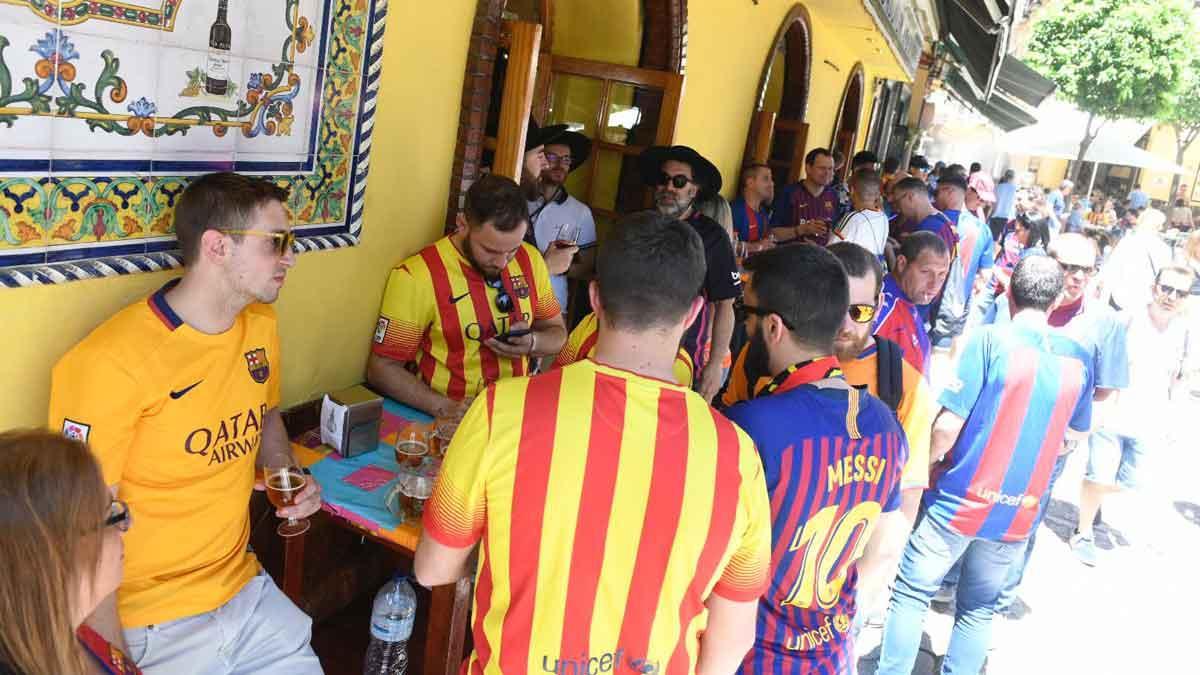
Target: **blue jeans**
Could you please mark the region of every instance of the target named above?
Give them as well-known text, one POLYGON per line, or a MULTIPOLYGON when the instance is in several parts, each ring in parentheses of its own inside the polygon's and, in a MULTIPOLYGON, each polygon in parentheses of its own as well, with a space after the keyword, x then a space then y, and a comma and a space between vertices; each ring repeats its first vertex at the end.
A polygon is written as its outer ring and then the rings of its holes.
MULTIPOLYGON (((1049 482, 1039 505, 1039 510, 1031 526, 1031 530, 1023 556, 1012 567, 1009 572, 1008 580, 996 606, 995 610, 998 614, 1007 611, 1014 602, 1034 545, 1038 529, 1046 513, 1051 494, 1055 486, 1063 472, 1070 454, 1059 455, 1052 470, 1049 482)), ((961 567, 961 560, 947 573, 943 584, 954 585, 958 583, 961 567)))
POLYGON ((904 553, 885 624, 877 675, 908 675, 912 672, 921 641, 924 614, 947 572, 961 557, 962 571, 958 587, 954 627, 942 668, 943 675, 977 675, 985 662, 991 635, 991 623, 995 605, 1006 582, 1010 568, 1020 557, 1026 542, 997 542, 961 535, 924 516, 911 536, 904 553))

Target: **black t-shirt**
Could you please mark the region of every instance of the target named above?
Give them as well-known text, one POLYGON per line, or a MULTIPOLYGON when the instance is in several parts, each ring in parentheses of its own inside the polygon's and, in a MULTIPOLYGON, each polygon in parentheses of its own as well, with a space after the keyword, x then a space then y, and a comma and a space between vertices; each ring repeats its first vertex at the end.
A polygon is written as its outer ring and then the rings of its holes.
POLYGON ((741 293, 741 280, 731 242, 724 228, 714 220, 702 214, 696 213, 687 221, 700 235, 704 248, 707 269, 704 284, 700 290, 707 302, 703 311, 684 336, 683 345, 692 358, 698 372, 707 361, 709 332, 714 316, 711 304, 738 297, 741 293))
POLYGON ((687 221, 699 234, 703 243, 707 268, 705 280, 702 290, 704 296, 710 302, 718 302, 738 297, 740 293, 741 280, 731 242, 724 228, 718 223, 707 216, 697 213, 687 221))

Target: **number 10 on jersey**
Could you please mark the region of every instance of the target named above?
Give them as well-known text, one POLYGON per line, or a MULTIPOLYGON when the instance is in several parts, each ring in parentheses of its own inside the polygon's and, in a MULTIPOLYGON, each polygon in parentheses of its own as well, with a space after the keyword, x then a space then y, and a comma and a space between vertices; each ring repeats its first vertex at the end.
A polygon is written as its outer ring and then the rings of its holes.
POLYGON ((815 513, 795 535, 789 547, 789 551, 799 551, 800 561, 799 574, 782 604, 808 609, 817 606, 823 609, 829 609, 837 605, 849 565, 861 556, 881 509, 879 502, 866 501, 858 504, 835 521, 839 505, 828 506, 815 513))

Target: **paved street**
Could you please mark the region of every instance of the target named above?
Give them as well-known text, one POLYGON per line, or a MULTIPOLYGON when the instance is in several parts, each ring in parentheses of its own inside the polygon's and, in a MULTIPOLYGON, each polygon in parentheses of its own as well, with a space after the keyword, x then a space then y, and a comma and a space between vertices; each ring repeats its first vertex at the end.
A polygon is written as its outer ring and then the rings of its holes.
MULTIPOLYGON (((1113 498, 1103 508, 1104 525, 1095 530, 1102 557, 1095 569, 1077 563, 1066 542, 1075 523, 1078 493, 1086 459, 1081 451, 1074 456, 1057 486, 1020 593, 1019 618, 995 622, 993 648, 986 670, 987 675, 1074 674, 1099 675, 1160 672, 1197 672, 1190 656, 1196 641, 1192 611, 1200 605, 1200 583, 1194 574, 1200 555, 1200 490, 1195 479, 1200 472, 1200 443, 1195 439, 1200 403, 1194 399, 1180 405, 1173 417, 1178 423, 1170 430, 1171 440, 1159 447, 1158 462, 1148 474, 1147 485, 1138 493, 1113 498)), ((935 673, 949 638, 953 609, 936 605, 926 619, 922 651, 914 674, 935 673)), ((879 629, 864 631, 857 646, 862 674, 873 675, 880 637, 879 629)))

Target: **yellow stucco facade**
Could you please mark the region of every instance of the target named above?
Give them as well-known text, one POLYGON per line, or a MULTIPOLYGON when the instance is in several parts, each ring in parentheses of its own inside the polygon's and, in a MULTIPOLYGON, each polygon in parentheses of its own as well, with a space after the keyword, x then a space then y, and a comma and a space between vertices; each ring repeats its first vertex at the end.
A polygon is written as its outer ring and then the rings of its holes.
MULTIPOLYGON (((1146 149, 1165 161, 1175 163, 1177 158, 1176 134, 1173 128, 1167 125, 1157 125, 1151 128, 1146 149)), ((1173 202, 1174 196, 1169 192, 1175 175, 1165 172, 1144 170, 1141 174, 1140 181, 1144 191, 1153 199, 1173 202)), ((1200 142, 1193 142, 1184 154, 1184 158, 1180 165, 1186 168, 1189 172, 1180 176, 1180 185, 1187 186, 1187 192, 1193 194, 1194 182, 1200 162, 1200 142)))
MULTIPOLYGON (((435 3, 400 2, 390 7, 362 239, 358 247, 302 254, 277 303, 283 346, 283 403, 291 405, 361 380, 378 306, 390 267, 439 235, 444 221, 468 45, 476 4, 474 0, 445 0, 435 3)), ((704 0, 689 2, 686 77, 675 142, 693 145, 719 166, 730 196, 742 155, 762 69, 781 21, 795 2, 764 0, 760 3, 704 0)), ((45 424, 50 367, 65 351, 118 309, 151 293, 174 274, 148 273, 19 289, 0 289, 0 316, 5 320, 7 355, 0 363, 0 428, 45 424)), ((816 0, 806 4, 812 21, 812 65, 808 111, 809 147, 829 144, 846 81, 857 63, 863 62, 865 88, 856 150, 865 145, 875 77, 903 78, 880 35, 860 28, 870 18, 858 0, 816 0)), ((636 60, 636 36, 629 37, 629 14, 601 10, 601 3, 578 0, 560 0, 555 21, 555 51, 595 59, 636 60), (607 30, 630 39, 601 40, 607 30)))

